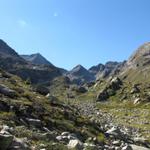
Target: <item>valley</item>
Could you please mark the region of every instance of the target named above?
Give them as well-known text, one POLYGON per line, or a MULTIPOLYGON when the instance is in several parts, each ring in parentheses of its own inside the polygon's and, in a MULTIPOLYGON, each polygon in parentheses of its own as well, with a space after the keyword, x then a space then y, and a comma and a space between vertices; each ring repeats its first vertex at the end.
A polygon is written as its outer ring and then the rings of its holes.
POLYGON ((82 65, 78 65, 70 71, 57 67, 44 58, 41 54, 24 55, 20 55, 2 40, 0 40, 0 149, 5 150, 65 150, 69 149, 76 150, 150 150, 150 78, 149 74, 150 70, 150 43, 143 44, 127 61, 119 62, 114 62, 110 61, 105 64, 99 64, 88 69, 84 68, 82 65))

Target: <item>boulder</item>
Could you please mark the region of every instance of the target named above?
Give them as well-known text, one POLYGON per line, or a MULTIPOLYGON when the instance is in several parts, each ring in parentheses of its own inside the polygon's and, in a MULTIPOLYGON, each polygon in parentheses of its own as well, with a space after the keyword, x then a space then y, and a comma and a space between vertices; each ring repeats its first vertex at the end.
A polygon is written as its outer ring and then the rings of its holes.
POLYGON ((62 136, 57 136, 56 139, 58 141, 62 141, 62 136))
POLYGON ((8 134, 14 132, 14 128, 12 127, 6 126, 8 125, 3 125, 2 127, 2 131, 1 129, 0 133, 4 134, 7 133, 8 134))
POLYGON ((109 85, 107 86, 102 90, 101 90, 97 96, 97 99, 95 100, 99 101, 103 101, 107 100, 110 96, 112 96, 117 92, 115 91, 119 90, 122 84, 122 81, 117 77, 116 77, 111 80, 109 85))
POLYGON ((56 140, 60 142, 67 143, 69 142, 68 136, 58 136, 57 135, 56 140))
POLYGON ((69 136, 71 134, 68 132, 63 132, 62 131, 61 136, 69 136))
POLYGON ((138 104, 142 101, 141 100, 140 98, 136 98, 134 101, 134 105, 138 104))
POLYGON ((131 146, 129 145, 127 145, 125 146, 120 150, 133 150, 131 146))
POLYGON ((107 131, 106 130, 106 134, 116 136, 114 137, 120 138, 120 135, 122 138, 122 134, 119 128, 115 127, 113 127, 107 131))
POLYGON ((41 120, 37 119, 26 118, 27 121, 29 125, 35 127, 40 128, 42 125, 41 120))
POLYGON ((116 146, 120 146, 121 145, 121 141, 119 140, 115 141, 114 140, 112 144, 116 146))
POLYGON ((11 98, 13 98, 17 96, 17 95, 16 91, 15 91, 11 89, 10 89, 4 85, 0 84, 0 93, 11 98))
POLYGON ((68 148, 69 149, 74 149, 81 150, 83 148, 83 144, 80 140, 76 139, 74 140, 70 140, 68 146, 67 144, 68 148))

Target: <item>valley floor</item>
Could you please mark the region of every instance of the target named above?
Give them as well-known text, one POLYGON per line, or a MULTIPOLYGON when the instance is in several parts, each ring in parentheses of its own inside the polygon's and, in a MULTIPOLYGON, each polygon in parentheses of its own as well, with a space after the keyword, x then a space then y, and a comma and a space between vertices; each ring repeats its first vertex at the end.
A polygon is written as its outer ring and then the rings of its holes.
MULTIPOLYGON (((126 144, 124 145, 129 144, 129 145, 133 144, 141 146, 150 148, 150 112, 149 105, 143 106, 136 106, 132 104, 127 103, 125 104, 121 104, 114 102, 94 103, 88 102, 84 102, 80 103, 76 102, 75 104, 81 114, 87 116, 92 121, 99 124, 99 125, 104 132, 110 131, 115 132, 112 134, 116 134, 118 137, 109 141, 109 146, 111 147, 115 141, 116 140, 120 142, 116 147, 118 146, 118 150, 121 145, 126 144), (128 141, 124 135, 124 138, 120 139, 121 134, 120 136, 119 130, 124 133, 123 134, 127 135, 130 140, 128 141)), ((142 147, 139 147, 139 149, 134 149, 137 150, 142 150, 142 147)))

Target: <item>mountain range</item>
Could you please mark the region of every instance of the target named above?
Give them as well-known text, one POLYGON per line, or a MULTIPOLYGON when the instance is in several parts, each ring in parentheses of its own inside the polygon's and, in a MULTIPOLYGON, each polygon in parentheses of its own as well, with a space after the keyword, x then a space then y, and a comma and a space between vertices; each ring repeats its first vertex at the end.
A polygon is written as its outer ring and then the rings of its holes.
POLYGON ((2 68, 6 68, 10 72, 18 75, 25 80, 27 80, 27 78, 30 78, 31 82, 35 83, 42 82, 48 82, 46 81, 53 79, 56 75, 56 77, 62 75, 62 74, 68 76, 73 83, 82 84, 85 82, 89 82, 93 81, 97 78, 104 77, 104 78, 109 76, 109 75, 115 71, 115 69, 122 63, 114 62, 107 62, 105 65, 101 64, 92 67, 88 70, 81 65, 78 65, 75 67, 70 71, 68 71, 65 69, 60 68, 56 67, 40 54, 39 53, 28 55, 21 55, 17 54, 17 52, 10 47, 2 40, 0 40, 0 48, 1 66, 2 68), (43 74, 45 74, 45 79, 46 80, 42 81, 43 79, 40 79, 40 71, 42 74, 42 78, 43 78, 43 74), (38 76, 39 80, 36 80, 36 76, 38 76), (34 79, 33 77, 33 72, 35 77, 34 79), (43 73, 47 71, 47 76, 46 73, 43 73), (6 58, 8 59, 3 59, 6 58))
POLYGON ((127 61, 119 62, 108 61, 108 63, 95 65, 88 69, 79 64, 69 71, 65 69, 55 66, 40 54, 20 55, 4 41, 0 39, 0 149, 5 150, 63 150, 69 149, 84 150, 138 150, 149 150, 150 146, 150 43, 145 43, 136 50, 127 61))

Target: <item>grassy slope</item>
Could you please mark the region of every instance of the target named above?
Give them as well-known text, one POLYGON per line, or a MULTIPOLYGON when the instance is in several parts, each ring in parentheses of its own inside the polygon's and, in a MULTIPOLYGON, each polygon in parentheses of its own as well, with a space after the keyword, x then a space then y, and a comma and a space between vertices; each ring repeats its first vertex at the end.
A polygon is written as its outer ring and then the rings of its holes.
POLYGON ((23 119, 27 117, 30 118, 40 119, 42 122, 43 126, 47 127, 48 129, 57 131, 59 133, 66 131, 68 131, 79 134, 85 139, 88 137, 93 137, 98 136, 100 132, 97 128, 95 124, 94 126, 88 119, 83 116, 80 115, 75 108, 69 106, 61 101, 58 100, 56 104, 55 105, 51 104, 50 100, 47 98, 34 92, 33 91, 31 86, 27 84, 18 77, 13 75, 8 75, 4 72, 0 70, 0 84, 2 84, 17 92, 17 97, 15 98, 10 98, 1 94, 0 95, 0 103, 4 103, 9 106, 13 107, 13 109, 3 110, 0 111, 0 125, 6 124, 15 127, 16 131, 16 135, 19 137, 26 137, 30 139, 31 139, 32 143, 39 143, 42 141, 38 141, 34 140, 33 135, 34 131, 30 128, 28 126, 24 126, 23 129, 19 127, 23 125, 20 119, 23 119))

